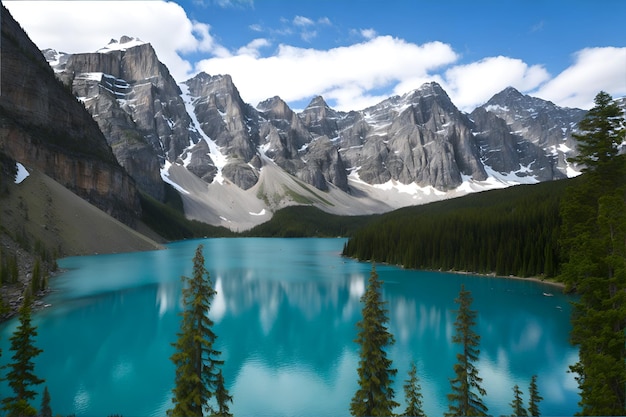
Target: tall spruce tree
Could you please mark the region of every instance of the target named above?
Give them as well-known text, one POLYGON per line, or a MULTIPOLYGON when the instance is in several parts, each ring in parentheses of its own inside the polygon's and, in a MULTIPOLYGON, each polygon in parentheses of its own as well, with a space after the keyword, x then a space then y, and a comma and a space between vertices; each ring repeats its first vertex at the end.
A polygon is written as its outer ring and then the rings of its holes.
POLYGON ((51 400, 48 388, 49 387, 45 386, 44 391, 42 397, 41 405, 40 414, 41 417, 52 417, 52 412, 50 402, 51 400))
POLYGON ((595 97, 595 107, 591 109, 579 125, 580 134, 575 135, 579 142, 579 155, 575 160, 585 166, 582 178, 569 188, 561 204, 562 227, 561 244, 563 252, 562 280, 581 295, 575 303, 572 314, 572 343, 579 345, 579 361, 570 368, 577 376, 581 396, 580 403, 582 415, 626 415, 626 157, 619 154, 619 149, 625 138, 625 130, 623 112, 607 93, 601 92, 595 97))
POLYGON ((408 374, 408 378, 403 386, 405 395, 405 399, 407 406, 402 416, 411 416, 413 417, 424 416, 422 396, 420 383, 415 362, 412 362, 408 374))
POLYGON ((232 397, 225 388, 223 375, 221 369, 219 369, 216 383, 215 398, 216 396, 217 409, 214 415, 221 417, 230 417, 234 416, 230 412, 229 403, 232 403, 232 397))
MULTIPOLYGON (((216 394, 220 373, 219 368, 224 362, 217 359, 221 353, 214 348, 216 336, 212 330, 213 322, 208 316, 212 299, 216 293, 213 287, 209 274, 204 265, 203 246, 199 245, 196 250, 193 260, 193 278, 182 276, 183 288, 182 292, 184 309, 177 342, 173 344, 176 350, 171 359, 176 367, 175 382, 172 401, 174 405, 173 409, 168 410, 168 415, 175 417, 188 417, 203 416, 205 410, 209 416, 215 414, 211 401, 216 394)), ((222 398, 228 394, 221 379, 222 398)))
POLYGON ((357 323, 359 331, 356 341, 360 346, 360 357, 358 370, 359 382, 359 388, 351 399, 350 411, 353 416, 390 416, 394 407, 400 405, 394 400, 393 379, 398 369, 392 369, 392 360, 388 358, 385 349, 396 341, 393 336, 388 330, 387 325, 389 321, 387 314, 386 303, 382 299, 381 289, 382 284, 373 265, 367 288, 360 301, 363 303, 362 320, 357 323))
POLYGON ((539 393, 537 385, 537 375, 533 375, 529 387, 529 396, 528 415, 535 417, 540 417, 539 403, 544 399, 539 393))
POLYGON ((524 407, 522 396, 522 392, 517 384, 513 388, 514 395, 514 399, 510 405, 512 407, 513 411, 512 417, 525 417, 529 415, 524 407))
POLYGON ((455 301, 459 306, 455 323, 455 333, 452 339, 453 343, 459 344, 463 351, 457 354, 457 362, 454 366, 455 378, 450 379, 452 392, 447 396, 449 401, 449 409, 445 416, 486 416, 488 409, 481 397, 486 395, 486 391, 481 387, 482 378, 479 377, 475 364, 478 360, 480 352, 479 348, 480 336, 472 329, 476 324, 477 312, 470 309, 473 299, 470 292, 462 284, 459 296, 455 301))
POLYGON ((4 366, 9 369, 5 379, 13 392, 12 396, 2 399, 3 409, 7 412, 7 416, 37 416, 37 410, 29 403, 37 396, 33 387, 45 382, 34 374, 34 358, 43 351, 35 346, 34 340, 37 335, 37 331, 31 320, 31 309, 32 297, 27 289, 19 313, 19 324, 10 339, 10 350, 14 352, 11 363, 4 366))

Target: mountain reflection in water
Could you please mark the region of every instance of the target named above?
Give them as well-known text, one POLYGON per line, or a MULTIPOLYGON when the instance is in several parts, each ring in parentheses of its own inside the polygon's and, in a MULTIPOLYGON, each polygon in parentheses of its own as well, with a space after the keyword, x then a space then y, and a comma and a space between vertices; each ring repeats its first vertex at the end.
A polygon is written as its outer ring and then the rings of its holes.
MULTIPOLYGON (((39 332, 36 342, 44 351, 37 360, 36 371, 50 389, 53 413, 85 415, 163 415, 169 407, 175 371, 169 359, 178 329, 181 307, 181 275, 191 275, 193 253, 198 243, 204 243, 206 265, 217 291, 210 312, 222 357, 225 381, 235 400, 231 409, 236 416, 301 416, 348 415, 350 399, 357 388, 358 347, 354 342, 361 310, 360 301, 372 266, 339 257, 344 239, 210 239, 174 243, 165 251, 63 259, 60 263, 67 272, 51 281, 56 291, 48 298, 53 306, 34 315, 39 332)), ((416 360, 427 414, 439 415, 445 412, 457 347, 451 343, 457 296, 462 282, 474 297, 473 309, 479 312, 476 329, 481 336, 479 370, 487 393, 486 402, 492 415, 509 414, 513 385, 518 384, 525 394, 532 375, 537 373, 544 415, 571 414, 577 411, 576 383, 566 369, 577 360, 577 351, 568 344, 570 306, 567 297, 543 285, 524 281, 416 271, 380 265, 376 268, 383 282, 383 297, 388 302, 390 329, 397 341, 388 350, 399 375, 395 378, 396 401, 404 403, 402 387, 411 361, 416 360), (545 291, 555 293, 554 297, 543 297, 545 291)), ((10 321, 1 328, 2 363, 9 359, 8 339, 17 322, 10 321)))

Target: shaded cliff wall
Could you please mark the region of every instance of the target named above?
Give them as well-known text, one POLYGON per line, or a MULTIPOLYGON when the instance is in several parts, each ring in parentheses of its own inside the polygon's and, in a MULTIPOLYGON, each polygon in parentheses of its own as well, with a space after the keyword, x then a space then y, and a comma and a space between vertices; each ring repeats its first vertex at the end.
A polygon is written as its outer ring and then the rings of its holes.
POLYGON ((118 163, 98 126, 83 106, 56 77, 39 50, 9 13, 3 4, 0 9, 2 36, 0 42, 0 150, 26 165, 39 169, 83 198, 127 224, 133 225, 141 210, 135 183, 118 163))

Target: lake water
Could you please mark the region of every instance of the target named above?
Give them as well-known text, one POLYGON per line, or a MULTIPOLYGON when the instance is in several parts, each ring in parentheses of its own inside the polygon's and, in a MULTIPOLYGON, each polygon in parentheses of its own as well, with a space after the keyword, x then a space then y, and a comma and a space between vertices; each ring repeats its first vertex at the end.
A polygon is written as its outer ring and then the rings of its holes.
MULTIPOLYGON (((206 265, 217 291, 210 313, 222 355, 225 380, 234 400, 231 410, 237 416, 346 416, 357 385, 358 347, 354 341, 361 308, 360 300, 372 266, 340 257, 345 239, 241 239, 190 240, 169 245, 167 250, 128 254, 67 258, 58 263, 67 271, 50 282, 54 291, 45 301, 53 305, 33 316, 38 329, 36 345, 45 351, 37 358, 35 372, 47 381, 54 414, 85 416, 162 416, 169 407, 175 372, 169 359, 178 329, 181 291, 180 276, 192 274, 192 259, 197 245, 203 242, 206 265)), ((549 286, 525 281, 407 270, 378 264, 377 270, 384 283, 384 299, 389 302, 390 329, 397 341, 388 351, 399 374, 395 377, 396 400, 404 405, 402 386, 412 359, 417 362, 426 413, 432 416, 441 415, 447 410, 446 396, 458 346, 451 344, 457 297, 462 283, 474 296, 473 308, 479 312, 476 330, 481 336, 479 371, 488 396, 484 399, 492 415, 511 414, 512 388, 517 383, 526 394, 532 374, 537 374, 540 393, 545 399, 539 406, 543 415, 571 415, 577 411, 577 386, 567 367, 577 360, 577 350, 568 344, 570 299, 549 286)), ((16 325, 15 319, 0 326, 2 364, 10 358, 8 340, 16 325)), ((4 384, 0 396, 9 392, 4 384)))

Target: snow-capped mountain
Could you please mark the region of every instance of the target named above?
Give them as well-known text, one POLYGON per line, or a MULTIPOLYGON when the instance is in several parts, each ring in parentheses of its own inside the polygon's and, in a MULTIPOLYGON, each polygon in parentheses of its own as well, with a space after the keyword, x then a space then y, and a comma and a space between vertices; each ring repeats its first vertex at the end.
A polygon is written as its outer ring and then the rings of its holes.
POLYGON ((577 148, 572 133, 585 111, 577 109, 564 109, 544 100, 523 95, 514 89, 507 88, 470 114, 460 112, 438 83, 428 83, 401 96, 391 97, 372 107, 358 111, 340 112, 329 107, 322 97, 315 97, 302 112, 296 113, 279 97, 270 98, 254 107, 242 100, 231 76, 200 74, 177 85, 150 45, 133 38, 125 37, 94 53, 68 55, 45 49, 44 54, 60 80, 69 85, 98 123, 118 159, 143 190, 158 198, 163 196, 163 180, 175 186, 182 196, 188 217, 233 228, 246 228, 269 219, 274 210, 289 204, 312 204, 332 213, 359 214, 379 212, 491 188, 558 179, 578 174, 566 160, 577 148))

